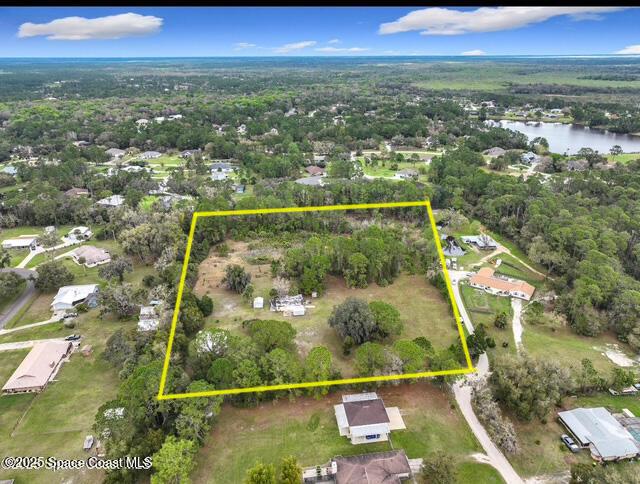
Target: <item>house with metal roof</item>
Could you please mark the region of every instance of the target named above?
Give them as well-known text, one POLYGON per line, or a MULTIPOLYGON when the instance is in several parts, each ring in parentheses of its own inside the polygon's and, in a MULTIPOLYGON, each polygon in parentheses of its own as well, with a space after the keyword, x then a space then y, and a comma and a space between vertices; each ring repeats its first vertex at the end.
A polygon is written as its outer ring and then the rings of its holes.
POLYGON ((77 305, 84 303, 91 307, 95 307, 97 304, 97 297, 99 289, 98 284, 88 284, 84 285, 76 285, 64 286, 59 289, 51 305, 52 311, 64 311, 72 308, 77 305))
POLYGON ((72 348, 72 343, 68 341, 49 341, 42 343, 36 343, 3 387, 2 392, 6 394, 15 393, 36 393, 42 391, 47 385, 56 375, 62 363, 71 352, 72 348))
POLYGON ((358 444, 387 441, 391 431, 406 428, 398 407, 386 407, 382 399, 374 392, 369 392, 342 396, 342 403, 334 406, 334 410, 340 435, 348 437, 352 444, 358 444))
POLYGON ((633 458, 640 455, 640 442, 636 441, 631 433, 608 411, 603 407, 596 408, 579 408, 558 413, 558 418, 576 440, 581 447, 590 449, 592 458, 598 461, 614 461, 633 458))
POLYGON ((461 236, 461 238, 464 243, 474 245, 478 248, 482 250, 493 250, 497 249, 498 245, 494 239, 489 236, 485 234, 482 234, 478 236, 461 236))

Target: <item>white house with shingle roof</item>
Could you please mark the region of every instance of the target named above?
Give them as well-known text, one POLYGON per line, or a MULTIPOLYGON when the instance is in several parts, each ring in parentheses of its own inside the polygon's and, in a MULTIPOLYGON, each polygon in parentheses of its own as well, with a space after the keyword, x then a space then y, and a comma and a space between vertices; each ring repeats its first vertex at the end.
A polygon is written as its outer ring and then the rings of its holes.
POLYGON ((94 246, 84 245, 74 250, 72 254, 72 258, 76 264, 82 265, 82 264, 89 268, 95 267, 99 265, 105 264, 111 261, 111 255, 105 250, 94 246))

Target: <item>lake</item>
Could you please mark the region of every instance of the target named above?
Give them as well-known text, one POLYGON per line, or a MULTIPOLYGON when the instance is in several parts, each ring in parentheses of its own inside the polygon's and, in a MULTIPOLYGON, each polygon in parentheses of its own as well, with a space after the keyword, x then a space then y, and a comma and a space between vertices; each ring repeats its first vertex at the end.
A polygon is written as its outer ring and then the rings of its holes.
POLYGON ((608 154, 612 146, 620 145, 625 152, 640 152, 640 137, 626 134, 619 134, 577 125, 569 124, 542 122, 528 122, 505 120, 500 120, 499 123, 501 127, 518 131, 524 133, 531 140, 537 137, 543 137, 547 139, 551 152, 560 153, 576 154, 581 148, 586 147, 596 150, 603 154, 608 154))

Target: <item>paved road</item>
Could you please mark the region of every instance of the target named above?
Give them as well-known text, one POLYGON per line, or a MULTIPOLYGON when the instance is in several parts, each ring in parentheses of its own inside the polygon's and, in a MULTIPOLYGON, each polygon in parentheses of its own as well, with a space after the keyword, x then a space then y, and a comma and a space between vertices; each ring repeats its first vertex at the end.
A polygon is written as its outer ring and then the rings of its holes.
POLYGON ((18 326, 10 329, 0 329, 0 336, 11 333, 16 332, 23 330, 41 326, 61 321, 63 313, 54 313, 50 319, 43 321, 25 325, 18 326))
MULTIPOLYGON (((489 362, 487 354, 483 353, 479 358, 476 366, 477 372, 456 381, 453 385, 454 396, 463 415, 473 433, 486 453, 486 462, 497 470, 508 484, 523 484, 523 481, 499 448, 493 442, 475 414, 471 402, 472 391, 470 383, 478 379, 485 379, 489 374, 489 362)), ((461 316, 467 330, 470 334, 474 332, 474 327, 463 303, 459 288, 459 281, 467 277, 466 271, 455 271, 449 270, 454 296, 461 316)))
POLYGON ((517 298, 511 297, 511 304, 513 311, 513 317, 512 324, 514 340, 516 345, 516 351, 519 352, 522 348, 522 342, 523 328, 521 319, 522 313, 522 300, 517 298))
POLYGON ((486 378, 489 373, 489 364, 487 355, 484 352, 479 358, 476 367, 478 372, 470 375, 465 379, 456 381, 453 386, 454 395, 461 411, 470 428, 484 450, 487 457, 487 463, 496 469, 508 484, 523 484, 523 481, 511 465, 502 452, 493 442, 483 426, 475 415, 471 402, 472 389, 469 383, 475 380, 486 378))
POLYGON ((35 294, 36 290, 35 291, 34 283, 30 278, 31 276, 36 274, 35 271, 21 268, 6 268, 4 269, 0 269, 0 272, 13 272, 24 278, 26 281, 26 287, 22 294, 4 311, 0 315, 0 329, 3 329, 6 324, 28 303, 35 294))
POLYGON ((451 279, 454 296, 460 315, 469 334, 473 334, 474 330, 471 320, 467 312, 462 299, 459 287, 459 283, 461 279, 467 278, 467 271, 460 271, 448 270, 448 273, 451 279))

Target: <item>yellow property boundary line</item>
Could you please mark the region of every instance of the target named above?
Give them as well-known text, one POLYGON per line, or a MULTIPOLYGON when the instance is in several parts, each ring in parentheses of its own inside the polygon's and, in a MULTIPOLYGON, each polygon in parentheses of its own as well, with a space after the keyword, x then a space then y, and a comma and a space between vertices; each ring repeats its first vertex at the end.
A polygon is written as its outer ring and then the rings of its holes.
POLYGON ((218 211, 204 211, 194 212, 191 223, 172 322, 169 337, 157 398, 159 400, 165 400, 259 392, 339 385, 370 382, 411 379, 429 377, 466 374, 475 372, 467 345, 458 308, 455 299, 432 209, 429 200, 419 201, 325 206, 276 208, 218 211), (226 216, 327 211, 392 208, 415 207, 426 207, 453 311, 465 356, 467 367, 456 369, 396 375, 389 375, 310 382, 274 385, 174 394, 164 394, 172 349, 180 307, 196 225, 199 218, 226 216))

